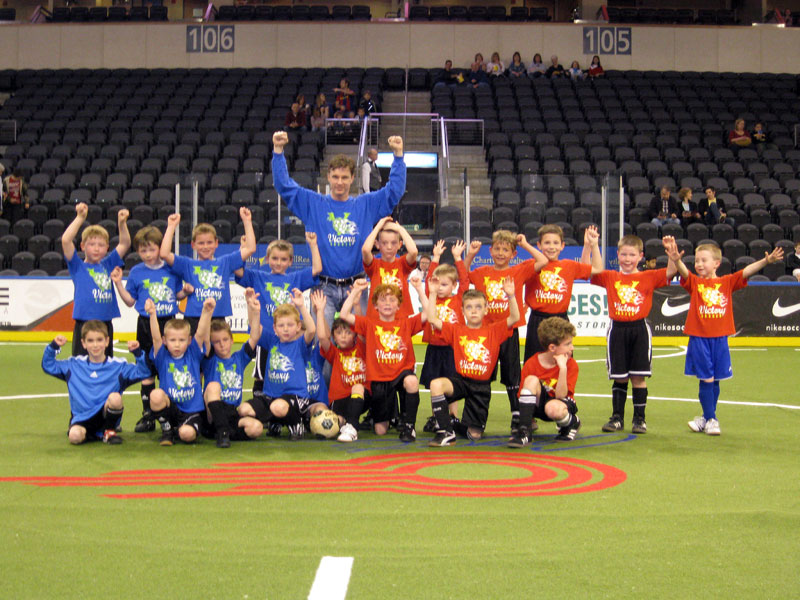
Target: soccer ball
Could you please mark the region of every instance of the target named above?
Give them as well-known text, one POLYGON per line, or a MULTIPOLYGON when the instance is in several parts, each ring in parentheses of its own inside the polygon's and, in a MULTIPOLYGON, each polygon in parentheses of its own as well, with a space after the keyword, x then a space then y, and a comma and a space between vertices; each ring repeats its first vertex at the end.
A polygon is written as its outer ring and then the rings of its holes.
POLYGON ((318 409, 312 415, 310 421, 310 426, 311 432, 315 434, 318 438, 329 439, 335 438, 339 432, 339 425, 338 416, 332 411, 328 409, 318 409))

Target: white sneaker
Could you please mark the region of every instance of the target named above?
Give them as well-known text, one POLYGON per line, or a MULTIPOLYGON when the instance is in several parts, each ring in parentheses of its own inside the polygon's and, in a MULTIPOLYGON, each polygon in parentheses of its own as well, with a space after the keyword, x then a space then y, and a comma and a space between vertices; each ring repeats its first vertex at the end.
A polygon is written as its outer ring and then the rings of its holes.
POLYGON ((688 422, 688 425, 691 430, 698 433, 704 432, 707 424, 706 420, 703 416, 699 416, 694 418, 694 420, 688 422))
POLYGON ((347 423, 341 428, 337 441, 340 442, 347 443, 356 441, 358 437, 357 431, 351 424, 347 423))
POLYGON ((719 423, 717 419, 712 418, 707 421, 705 429, 705 433, 708 435, 718 436, 721 432, 719 423))

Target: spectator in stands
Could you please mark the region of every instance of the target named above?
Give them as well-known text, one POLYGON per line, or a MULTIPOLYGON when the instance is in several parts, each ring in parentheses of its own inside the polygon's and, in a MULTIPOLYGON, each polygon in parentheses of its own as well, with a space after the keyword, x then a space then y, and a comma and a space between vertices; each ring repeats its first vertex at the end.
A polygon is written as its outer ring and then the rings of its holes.
POLYGON ((591 64, 588 71, 588 77, 591 78, 600 77, 605 75, 605 73, 598 55, 593 56, 591 64))
POLYGON ((653 224, 660 227, 668 223, 680 224, 680 220, 677 215, 678 211, 678 205, 671 195, 671 189, 667 186, 663 186, 660 190, 660 196, 654 196, 650 203, 648 216, 653 224))
POLYGON ((692 190, 687 187, 683 187, 678 192, 679 202, 680 218, 681 224, 685 229, 689 224, 702 221, 696 202, 692 201, 692 190))
POLYGON ((372 99, 371 91, 368 89, 364 90, 362 98, 359 104, 359 108, 363 108, 366 115, 379 111, 375 103, 372 99))
POLYGON ((350 112, 352 109, 352 104, 355 93, 349 86, 349 80, 343 77, 340 81, 339 87, 334 88, 335 96, 335 106, 345 112, 345 114, 350 112))
POLYGON ((582 69, 580 68, 579 61, 575 60, 572 63, 570 68, 568 72, 569 77, 574 81, 585 79, 585 75, 582 69))
POLYGON ((526 68, 522 62, 520 53, 518 51, 513 54, 512 58, 512 62, 509 66, 507 72, 508 76, 513 80, 522 77, 526 76, 526 68))
POLYGON ((300 107, 301 112, 305 114, 306 123, 308 123, 310 119, 311 113, 311 105, 305 101, 305 97, 304 94, 298 94, 295 101, 300 107))
POLYGON ((498 52, 494 52, 491 57, 490 62, 486 66, 486 72, 490 77, 494 77, 503 75, 505 71, 505 66, 500 57, 498 52))
POLYGON ((463 76, 460 71, 452 70, 452 60, 448 59, 445 62, 444 68, 437 78, 436 82, 434 84, 434 88, 438 86, 447 86, 453 88, 464 81, 463 76))
POLYGON ((3 216, 12 224, 25 217, 29 207, 28 188, 26 183, 15 165, 11 169, 11 174, 5 177, 3 187, 5 196, 1 205, 3 216))
POLYGON ((368 152, 366 161, 362 164, 360 180, 359 193, 362 194, 380 189, 382 181, 381 175, 376 163, 378 156, 378 152, 376 148, 371 148, 368 152))
POLYGON ((466 77, 468 84, 474 88, 489 86, 486 73, 478 62, 473 62, 470 71, 466 77))
POLYGON ((431 262, 431 256, 428 254, 420 254, 417 261, 417 267, 411 272, 409 276, 409 280, 416 276, 419 276, 421 281, 425 282, 427 275, 431 262))
POLYGON ((547 71, 547 67, 543 63, 542 56, 538 53, 536 53, 533 58, 532 62, 528 70, 528 74, 530 78, 536 78, 541 77, 545 75, 547 71))
POLYGON ((319 93, 316 98, 314 108, 318 109, 322 118, 326 120, 330 117, 330 107, 327 102, 326 97, 324 93, 319 93))
POLYGON ((551 56, 551 65, 546 69, 545 76, 552 79, 557 78, 564 77, 566 74, 564 67, 558 62, 558 58, 555 54, 551 56))
POLYGON ((756 123, 752 135, 752 139, 754 144, 759 145, 764 144, 768 141, 768 137, 762 123, 756 123))
POLYGON ((326 120, 322 115, 319 107, 314 106, 312 114, 310 121, 311 127, 311 131, 318 131, 325 128, 325 124, 326 120))
POLYGON ((290 130, 295 130, 305 129, 306 125, 306 117, 305 112, 301 111, 301 105, 296 102, 292 104, 290 109, 287 113, 285 119, 285 126, 290 130))
POLYGON ((786 274, 794 276, 800 283, 800 240, 795 245, 795 252, 792 254, 788 254, 786 258, 786 274))
POLYGON ((715 188, 711 186, 707 186, 705 190, 706 197, 701 199, 698 204, 698 210, 702 216, 705 222, 709 227, 719 223, 726 223, 734 227, 736 222, 733 218, 727 217, 726 209, 723 199, 716 199, 716 192, 715 188))
POLYGON ((484 58, 480 52, 479 52, 477 53, 476 53, 474 58, 474 62, 478 64, 480 70, 486 72, 486 66, 484 62, 484 58))
POLYGON ((750 146, 752 142, 751 134, 745 129, 745 120, 740 118, 735 121, 734 129, 729 134, 728 141, 730 146, 734 149, 750 146))

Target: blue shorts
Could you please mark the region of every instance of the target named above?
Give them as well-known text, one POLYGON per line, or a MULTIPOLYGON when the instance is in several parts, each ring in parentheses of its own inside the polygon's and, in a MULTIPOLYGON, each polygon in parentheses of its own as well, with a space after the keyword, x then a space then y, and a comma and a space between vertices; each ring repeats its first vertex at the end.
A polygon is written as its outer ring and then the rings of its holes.
POLYGON ((685 362, 685 375, 695 376, 701 380, 713 379, 717 381, 732 378, 732 368, 727 336, 705 338, 690 336, 685 362))

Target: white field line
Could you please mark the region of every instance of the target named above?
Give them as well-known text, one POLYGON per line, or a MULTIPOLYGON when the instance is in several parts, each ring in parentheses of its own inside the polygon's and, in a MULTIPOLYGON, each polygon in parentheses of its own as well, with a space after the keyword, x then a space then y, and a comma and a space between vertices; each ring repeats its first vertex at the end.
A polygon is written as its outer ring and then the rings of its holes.
POLYGON ((340 557, 324 556, 321 560, 310 592, 307 600, 345 600, 352 569, 353 557, 340 557))

